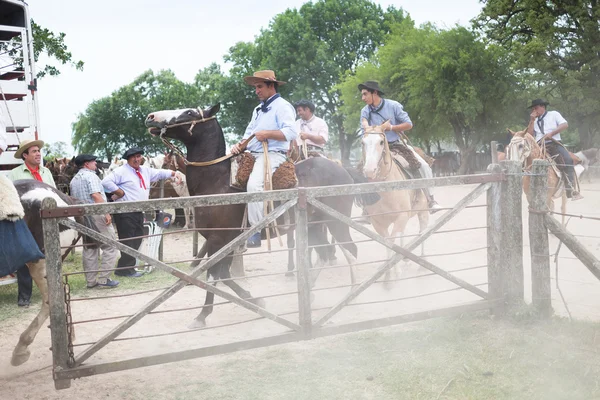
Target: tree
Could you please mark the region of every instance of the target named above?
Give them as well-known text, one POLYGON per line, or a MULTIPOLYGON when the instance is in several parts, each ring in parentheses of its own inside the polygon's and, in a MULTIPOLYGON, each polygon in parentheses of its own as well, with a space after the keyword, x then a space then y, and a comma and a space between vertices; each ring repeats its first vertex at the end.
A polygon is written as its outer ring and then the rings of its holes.
POLYGON ((538 86, 531 97, 542 95, 546 97, 554 97, 569 121, 570 125, 577 128, 582 146, 587 147, 600 142, 600 27, 598 23, 600 16, 600 5, 597 0, 557 0, 550 2, 535 0, 483 0, 484 6, 480 15, 474 22, 475 27, 485 34, 490 42, 499 44, 514 53, 517 68, 526 73, 536 73, 531 76, 532 86, 538 86))
MULTIPOLYGON (((61 32, 57 34, 39 25, 32 19, 31 23, 34 51, 34 59, 37 63, 41 54, 45 54, 50 58, 55 60, 61 65, 69 64, 77 70, 83 70, 84 62, 80 60, 75 61, 65 42, 66 34, 61 32)), ((60 70, 54 65, 48 64, 37 70, 38 79, 47 75, 56 76, 60 74, 60 70)))
POLYGON ((48 160, 65 157, 67 156, 67 143, 60 141, 53 143, 46 143, 44 146, 44 153, 45 155, 43 159, 48 160))
POLYGON ((107 97, 95 101, 90 104, 84 113, 79 115, 76 121, 72 125, 72 145, 80 152, 96 154, 103 154, 109 160, 132 146, 139 146, 149 153, 154 153, 164 151, 164 145, 157 139, 148 134, 144 122, 147 115, 154 111, 166 109, 183 108, 200 105, 201 103, 196 86, 182 82, 176 78, 172 71, 166 70, 155 74, 151 71, 146 71, 130 84, 120 88, 107 97))
MULTIPOLYGON (((339 91, 336 87, 347 71, 353 72, 360 63, 368 59, 383 42, 393 24, 404 19, 403 11, 390 7, 384 12, 379 5, 367 0, 322 0, 305 4, 299 9, 289 9, 273 18, 268 29, 262 31, 253 43, 239 43, 231 49, 225 60, 234 63, 229 75, 236 78, 235 84, 240 87, 245 86, 242 77, 258 69, 273 69, 279 78, 289 81, 287 85, 281 87, 282 95, 292 100, 307 98, 313 100, 317 107, 317 113, 328 121, 333 139, 339 144, 343 161, 348 159, 352 144, 356 138, 353 130, 347 134, 343 116, 339 109, 342 104, 339 91)), ((244 106, 237 109, 245 115, 246 124, 256 100, 250 101, 253 92, 246 87, 239 102, 244 106)))
MULTIPOLYGON (((360 67, 357 76, 365 75, 363 70, 375 70, 374 75, 378 77, 385 88, 386 97, 399 100, 404 106, 413 120, 414 130, 409 133, 412 138, 420 136, 432 139, 449 132, 460 150, 461 156, 460 173, 466 173, 469 162, 478 147, 493 137, 498 137, 511 122, 510 116, 518 115, 513 111, 515 97, 519 89, 517 79, 512 73, 506 54, 498 47, 484 45, 474 33, 463 27, 458 27, 448 30, 440 30, 431 24, 415 29, 411 24, 403 23, 398 27, 379 51, 375 62, 360 67)), ((356 101, 356 80, 349 79, 344 84, 344 98, 347 102, 356 101)))

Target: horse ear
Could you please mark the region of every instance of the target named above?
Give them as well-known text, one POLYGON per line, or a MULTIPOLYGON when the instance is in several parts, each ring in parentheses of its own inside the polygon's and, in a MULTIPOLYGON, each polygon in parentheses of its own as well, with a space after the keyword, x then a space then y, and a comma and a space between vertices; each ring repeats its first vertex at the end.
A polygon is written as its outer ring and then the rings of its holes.
POLYGON ((220 111, 220 103, 218 103, 210 107, 206 110, 204 112, 205 118, 211 117, 213 116, 220 111))
POLYGON ((516 132, 513 131, 509 129, 507 129, 508 133, 512 135, 510 136, 514 136, 516 132))

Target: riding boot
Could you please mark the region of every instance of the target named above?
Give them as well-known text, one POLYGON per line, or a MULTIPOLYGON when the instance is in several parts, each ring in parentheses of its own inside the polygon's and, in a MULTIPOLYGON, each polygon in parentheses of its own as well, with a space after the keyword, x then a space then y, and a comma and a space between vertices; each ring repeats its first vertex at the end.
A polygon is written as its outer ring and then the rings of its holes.
POLYGON ((427 188, 423 188, 422 190, 427 200, 430 213, 430 214, 434 214, 439 211, 441 210, 441 208, 434 198, 430 193, 429 189, 427 188))

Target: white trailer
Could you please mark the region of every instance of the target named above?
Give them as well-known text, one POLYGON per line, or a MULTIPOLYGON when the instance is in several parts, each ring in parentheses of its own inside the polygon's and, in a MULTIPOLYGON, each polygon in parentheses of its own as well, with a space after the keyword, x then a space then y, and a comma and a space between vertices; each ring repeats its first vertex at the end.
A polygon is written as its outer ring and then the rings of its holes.
MULTIPOLYGON (((27 139, 40 139, 37 102, 37 85, 34 61, 33 42, 30 18, 27 4, 21 0, 0 0, 0 114, 7 126, 7 143, 9 147, 0 156, 0 173, 6 174, 13 168, 22 164, 22 160, 14 159, 14 154, 18 147, 20 142, 27 139)), ((10 284, 16 282, 16 277, 0 277, 0 285, 10 284)))
POLYGON ((37 84, 34 58, 33 41, 30 18, 27 4, 21 0, 0 0, 0 114, 7 126, 8 149, 0 155, 0 172, 5 173, 23 162, 14 158, 14 154, 18 147, 20 142, 27 139, 40 139, 39 121, 37 99, 37 84))

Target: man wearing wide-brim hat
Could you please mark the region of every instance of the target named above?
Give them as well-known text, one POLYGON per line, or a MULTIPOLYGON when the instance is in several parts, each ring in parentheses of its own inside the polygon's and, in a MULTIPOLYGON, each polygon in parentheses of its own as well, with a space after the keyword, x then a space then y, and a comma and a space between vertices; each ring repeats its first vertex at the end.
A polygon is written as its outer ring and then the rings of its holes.
MULTIPOLYGON (((152 168, 142 165, 144 151, 138 147, 133 147, 124 152, 123 157, 128 162, 114 170, 102 180, 102 186, 107 193, 111 193, 112 200, 116 202, 131 201, 142 201, 149 200, 150 184, 159 180, 171 178, 176 176, 176 171, 152 168)), ((136 250, 140 247, 144 233, 143 227, 144 217, 142 212, 131 212, 127 213, 114 214, 113 218, 117 228, 118 235, 120 240, 137 237, 136 239, 126 240, 124 244, 136 250)), ((126 277, 138 277, 143 275, 135 270, 136 258, 122 252, 114 275, 126 277)))
POLYGON ((10 173, 10 179, 14 181, 21 179, 35 179, 43 182, 53 187, 57 187, 55 183, 50 170, 42 166, 42 159, 41 150, 44 144, 43 140, 23 140, 14 155, 15 158, 24 160, 24 163, 18 167, 14 168, 10 173))
MULTIPOLYGON (((420 167, 416 171, 424 178, 433 178, 432 170, 430 166, 408 143, 404 143, 401 137, 403 133, 412 129, 413 125, 411 120, 408 114, 400 103, 383 97, 384 93, 379 86, 379 82, 373 80, 369 80, 358 85, 358 89, 361 93, 361 98, 366 104, 361 111, 361 118, 360 122, 363 130, 368 126, 376 126, 386 123, 385 131, 385 135, 393 154, 396 154, 396 149, 403 148, 407 148, 411 151, 405 152, 405 158, 412 154, 414 157, 413 162, 407 159, 411 165, 415 164, 420 167)), ((433 196, 430 189, 424 187, 423 192, 426 196, 431 213, 437 212, 440 208, 433 196)))
MULTIPOLYGON (((13 181, 24 179, 34 179, 45 183, 55 188, 57 188, 50 170, 42 166, 42 157, 41 152, 44 142, 40 140, 23 140, 14 155, 15 158, 22 159, 24 163, 10 171, 9 178, 13 181)), ((25 307, 29 306, 32 290, 33 282, 28 267, 24 265, 17 270, 18 288, 18 306, 25 307)))
POLYGON ((527 128, 527 132, 532 135, 541 146, 545 146, 548 153, 554 157, 560 170, 566 174, 567 178, 565 185, 567 197, 573 200, 578 200, 584 198, 575 189, 575 172, 573 166, 573 160, 569 152, 562 144, 560 133, 568 128, 568 121, 557 111, 548 111, 547 108, 549 102, 543 99, 539 98, 533 100, 527 109, 531 110, 529 123, 527 128))
MULTIPOLYGON (((295 125, 296 114, 293 106, 287 101, 282 98, 278 92, 278 87, 287 83, 277 79, 273 70, 262 70, 244 78, 245 82, 249 85, 254 86, 256 95, 261 102, 259 106, 254 109, 251 119, 243 137, 243 141, 254 134, 255 136, 248 144, 247 149, 255 158, 254 167, 247 184, 247 192, 264 191, 264 166, 265 156, 263 148, 263 141, 268 144, 268 156, 272 174, 286 159, 291 140, 295 140, 298 134, 295 125)), ((257 224, 263 217, 263 204, 258 202, 248 204, 248 220, 251 225, 257 224)), ((260 232, 253 235, 248 241, 248 247, 259 247, 261 243, 260 232)), ((238 155, 243 149, 240 142, 232 147, 231 152, 238 155)))

